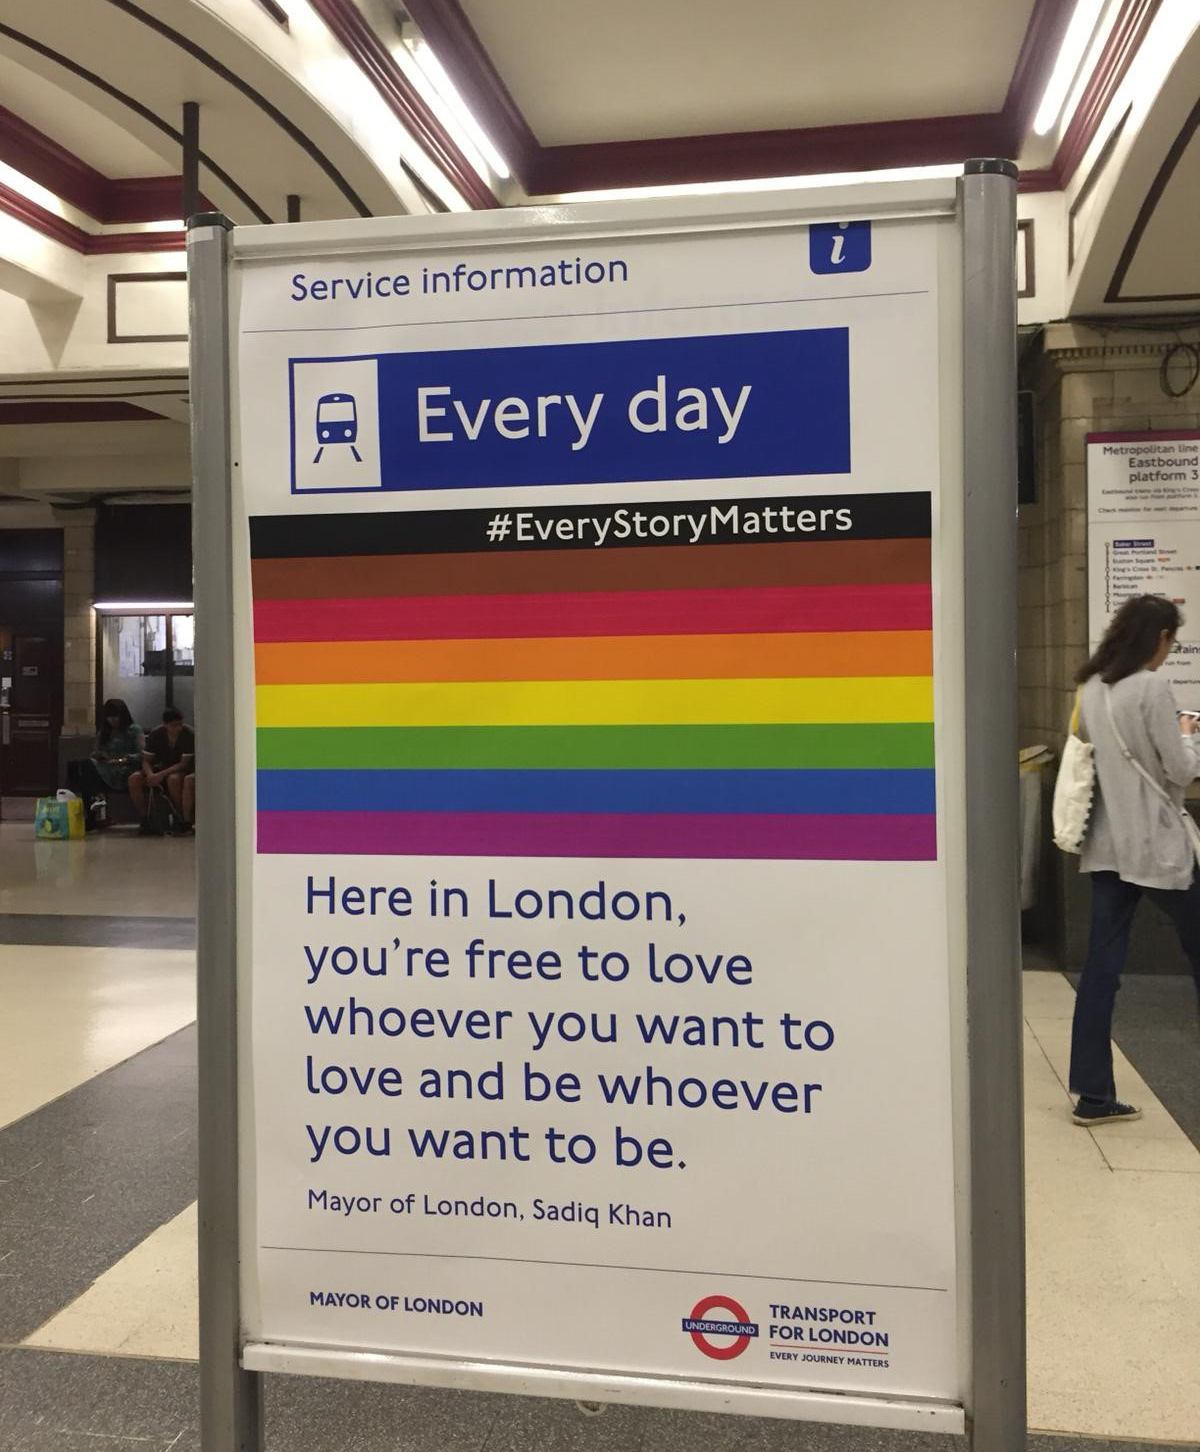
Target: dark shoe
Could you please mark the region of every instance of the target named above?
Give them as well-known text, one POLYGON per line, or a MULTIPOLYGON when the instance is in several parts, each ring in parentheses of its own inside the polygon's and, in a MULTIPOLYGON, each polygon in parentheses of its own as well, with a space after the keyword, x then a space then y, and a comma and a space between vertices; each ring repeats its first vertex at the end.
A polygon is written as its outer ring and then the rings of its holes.
POLYGON ((1106 1103, 1095 1103, 1080 1099, 1076 1106, 1072 1117, 1076 1124, 1093 1127, 1111 1122, 1136 1120, 1142 1118, 1142 1111, 1128 1104, 1113 1100, 1106 1103))
POLYGON ((138 836, 158 836, 162 834, 155 830, 148 821, 144 820, 139 824, 138 831, 138 836))
POLYGON ((194 824, 183 822, 177 822, 170 828, 170 835, 174 837, 184 837, 194 835, 194 824))

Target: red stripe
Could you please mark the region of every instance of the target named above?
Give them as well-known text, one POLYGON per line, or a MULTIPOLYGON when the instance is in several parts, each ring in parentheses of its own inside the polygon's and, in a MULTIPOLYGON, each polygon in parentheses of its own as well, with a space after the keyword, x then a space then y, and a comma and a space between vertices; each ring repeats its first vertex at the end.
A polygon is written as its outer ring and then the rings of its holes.
POLYGON ((302 600, 260 600, 255 603, 255 637, 258 642, 671 635, 792 632, 918 630, 931 628, 931 590, 926 584, 518 594, 302 600))

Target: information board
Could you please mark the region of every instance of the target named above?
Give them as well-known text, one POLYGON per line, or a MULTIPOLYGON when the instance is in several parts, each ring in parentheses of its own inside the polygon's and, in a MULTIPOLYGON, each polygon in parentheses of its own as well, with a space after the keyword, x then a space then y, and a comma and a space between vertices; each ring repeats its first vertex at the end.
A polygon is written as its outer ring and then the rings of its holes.
MULTIPOLYGON (((215 914, 202 926, 202 1086, 223 1074, 222 1021, 236 1039, 236 1202, 221 1199, 213 1116, 201 1147, 212 1227, 236 1203, 237 1262, 209 1229, 213 1282, 233 1263, 242 1366, 961 1431, 980 1364, 1005 1366, 984 1419, 1020 1421, 1020 1364, 1019 1092, 988 1112, 995 1156, 972 1167, 968 1056, 999 1051, 993 1084, 1016 1071, 1016 959, 989 973, 988 1043, 968 1046, 968 866, 997 834, 967 829, 968 762, 1007 736, 966 730, 971 669, 996 657, 980 706, 1012 655, 1001 617, 966 600, 964 464, 1012 483, 1010 399, 964 441, 964 238, 1011 258, 1012 168, 981 162, 976 192, 1003 187, 999 210, 961 216, 953 181, 838 193, 573 208, 502 215, 240 229, 193 247, 193 318, 210 245, 220 246, 211 287, 228 292, 228 456, 196 420, 198 448, 230 490, 200 517, 227 530, 231 672, 210 674, 207 697, 232 715, 230 863, 213 841, 200 877, 234 895, 235 995, 223 1001, 215 914), (986 1235, 1010 1239, 969 1281, 972 1177, 986 1235)), ((998 905, 978 960, 1016 933, 1016 882, 1000 864, 973 900, 998 905)), ((1006 322, 1004 278, 977 288, 980 338, 1006 322)), ((995 808, 1003 863, 1015 831, 1015 798, 995 808)), ((1015 535, 980 552, 979 578, 1015 553, 1015 535)))
POLYGON ((1116 608, 1130 596, 1143 593, 1166 595, 1182 608, 1184 621, 1176 647, 1163 667, 1182 706, 1200 710, 1200 430, 1088 434, 1087 442, 1089 623, 1089 649, 1095 650, 1116 608))

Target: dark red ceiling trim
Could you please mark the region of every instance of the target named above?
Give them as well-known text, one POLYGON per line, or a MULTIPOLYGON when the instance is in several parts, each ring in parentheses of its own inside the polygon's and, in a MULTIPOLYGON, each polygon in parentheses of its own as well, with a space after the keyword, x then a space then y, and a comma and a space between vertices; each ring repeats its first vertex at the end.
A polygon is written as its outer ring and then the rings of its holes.
POLYGON ((182 181, 178 176, 110 179, 16 114, 0 106, 0 159, 88 216, 105 225, 169 220, 181 217, 182 181))
POLYGON ((1122 296, 1122 289, 1144 235, 1167 187, 1178 165, 1200 126, 1200 100, 1189 114, 1171 146, 1148 191, 1117 263, 1105 296, 1107 303, 1137 303, 1187 301, 1195 300, 1196 294, 1165 294, 1122 296))
POLYGON ((611 188, 743 179, 953 163, 972 156, 1002 155, 1003 132, 999 115, 980 115, 921 119, 795 130, 767 131, 542 148, 530 177, 533 194, 611 188))
POLYGON ((107 178, 19 116, 0 106, 0 160, 46 188, 66 202, 98 220, 102 219, 107 178))
POLYGON ((29 226, 43 235, 83 255, 102 255, 122 253, 149 253, 182 251, 186 245, 186 234, 182 230, 91 234, 6 185, 0 183, 0 211, 29 226))
POLYGON ((89 235, 74 224, 62 218, 8 186, 0 182, 0 210, 44 235, 80 253, 85 253, 89 235))
MULTIPOLYGON (((183 181, 181 175, 169 176, 121 178, 108 180, 104 214, 100 220, 107 224, 124 224, 182 219, 183 195, 183 181)), ((203 210, 214 210, 212 203, 203 198, 203 210)))
POLYGON ((1049 79, 1074 9, 1074 0, 1036 0, 1001 113, 1007 133, 1006 155, 1017 155, 1027 135, 1049 79))
MULTIPOLYGON (((130 399, 147 397, 164 398, 186 401, 191 397, 186 389, 175 389, 171 390, 141 390, 93 393, 80 393, 68 395, 69 400, 85 402, 126 401, 130 399)), ((0 394, 0 405, 17 402, 62 402, 62 395, 57 399, 41 393, 30 393, 26 394, 0 394)))
POLYGON ((162 421, 162 416, 121 400, 99 403, 58 399, 41 402, 28 402, 9 404, 0 401, 0 425, 32 425, 78 423, 162 421))
POLYGON ((1161 5, 1161 0, 1124 0, 1095 66, 1051 164, 1047 168, 1021 173, 1018 186, 1021 191, 1063 190, 1070 183, 1096 137, 1116 93, 1123 81, 1161 5))
POLYGON ((1034 193, 1061 190, 1057 175, 1052 168, 1021 170, 1018 180, 1018 191, 1024 193, 1034 193))
POLYGON ((1065 132, 1055 158, 1054 169, 1064 187, 1071 181, 1097 133, 1110 104, 1124 79, 1161 5, 1161 0, 1125 0, 1075 112, 1065 132))
POLYGON ((183 252, 186 248, 186 232, 182 230, 150 231, 94 234, 89 236, 85 250, 88 255, 105 255, 138 253, 183 252))
POLYGON ((478 35, 457 0, 407 0, 404 6, 482 126, 520 181, 531 172, 540 149, 539 142, 488 55, 478 35))
POLYGON ((311 5, 373 84, 387 105, 464 198, 478 209, 499 207, 499 201, 467 160, 418 92, 407 79, 390 53, 351 0, 310 0, 311 5))

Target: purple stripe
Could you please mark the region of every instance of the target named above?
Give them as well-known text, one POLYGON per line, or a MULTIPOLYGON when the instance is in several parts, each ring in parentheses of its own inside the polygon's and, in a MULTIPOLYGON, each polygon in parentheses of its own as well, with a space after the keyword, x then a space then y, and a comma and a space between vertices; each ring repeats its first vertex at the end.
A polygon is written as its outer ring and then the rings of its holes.
POLYGON ((265 854, 432 855, 462 856, 901 861, 935 860, 937 853, 934 815, 820 815, 520 813, 321 811, 259 811, 257 852, 265 854))

